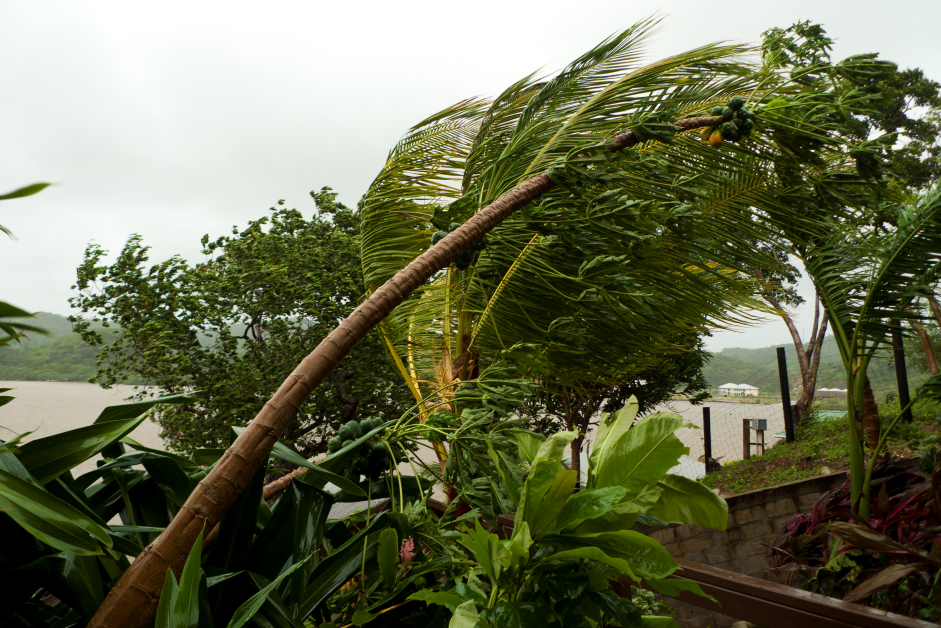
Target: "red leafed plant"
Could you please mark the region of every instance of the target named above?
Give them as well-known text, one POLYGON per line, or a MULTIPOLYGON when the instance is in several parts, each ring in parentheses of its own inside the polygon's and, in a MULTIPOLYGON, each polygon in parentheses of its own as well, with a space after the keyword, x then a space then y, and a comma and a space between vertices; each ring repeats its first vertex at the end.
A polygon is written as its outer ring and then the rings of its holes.
POLYGON ((890 460, 879 463, 874 470, 872 484, 872 515, 867 519, 851 513, 849 478, 842 488, 832 490, 821 496, 811 512, 794 516, 785 523, 783 531, 772 547, 770 566, 781 574, 797 574, 806 580, 803 587, 808 590, 889 611, 936 622, 941 618, 941 474, 941 468, 935 468, 932 474, 923 473, 900 461, 890 460))

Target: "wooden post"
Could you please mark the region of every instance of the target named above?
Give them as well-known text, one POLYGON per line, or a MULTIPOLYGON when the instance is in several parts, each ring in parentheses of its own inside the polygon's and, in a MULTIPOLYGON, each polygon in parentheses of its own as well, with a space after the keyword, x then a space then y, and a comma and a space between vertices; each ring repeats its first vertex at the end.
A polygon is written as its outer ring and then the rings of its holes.
POLYGON ((788 381, 786 360, 784 347, 777 347, 777 357, 782 399, 782 407, 785 426, 786 442, 790 443, 794 441, 794 433, 789 392, 789 385, 788 381))
POLYGON ((703 407, 703 419, 704 441, 704 453, 705 471, 708 475, 710 468, 710 462, 712 458, 711 427, 710 407, 703 407))
POLYGON ((750 457, 750 421, 747 419, 743 419, 743 460, 748 460, 750 457))
POLYGON ((756 448, 759 456, 763 456, 765 451, 765 441, 764 437, 765 433, 764 430, 757 430, 756 448))
MULTIPOLYGON (((901 326, 895 326, 892 331, 893 349, 900 408, 904 408, 910 403, 910 399, 904 351, 902 341, 901 326)), ((902 420, 905 422, 912 423, 913 419, 911 408, 909 408, 903 413, 902 420)))

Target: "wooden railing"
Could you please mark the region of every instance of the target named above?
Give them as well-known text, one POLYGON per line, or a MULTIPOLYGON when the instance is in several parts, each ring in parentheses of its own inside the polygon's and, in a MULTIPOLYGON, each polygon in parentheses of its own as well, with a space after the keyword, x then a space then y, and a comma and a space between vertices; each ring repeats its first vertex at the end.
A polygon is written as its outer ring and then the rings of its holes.
MULTIPOLYGON (((935 624, 851 603, 787 586, 676 558, 681 569, 671 577, 695 581, 709 595, 717 602, 685 591, 676 600, 769 628, 938 628, 935 624)), ((499 532, 505 539, 513 530, 513 515, 501 515, 498 519, 499 532)), ((616 591, 625 597, 630 595, 630 585, 636 584, 625 576, 616 591)), ((641 587, 653 590, 645 582, 641 587)))

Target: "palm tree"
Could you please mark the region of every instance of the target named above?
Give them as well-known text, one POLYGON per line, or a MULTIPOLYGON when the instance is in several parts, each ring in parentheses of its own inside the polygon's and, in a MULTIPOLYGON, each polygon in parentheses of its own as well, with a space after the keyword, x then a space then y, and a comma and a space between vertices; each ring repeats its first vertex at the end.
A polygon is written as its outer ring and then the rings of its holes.
POLYGON ((168 567, 179 573, 200 531, 214 526, 242 491, 308 395, 367 332, 378 325, 397 365, 421 403, 441 380, 465 379, 475 364, 536 340, 544 359, 562 376, 604 382, 676 350, 675 333, 749 321, 747 308, 758 307, 748 269, 771 262, 746 244, 797 218, 791 206, 812 186, 826 192, 842 189, 848 181, 826 179, 830 164, 819 155, 843 143, 830 132, 839 125, 832 116, 819 123, 805 115, 810 109, 829 108, 846 118, 850 105, 796 86, 769 69, 748 66, 742 46, 712 45, 642 66, 643 46, 655 23, 648 21, 610 38, 549 80, 522 79, 493 101, 467 100, 420 123, 400 142, 370 190, 363 213, 363 260, 370 296, 299 365, 186 502, 170 526, 136 560, 108 596, 90 626, 144 626, 152 619, 168 567), (724 117, 709 112, 739 93, 765 105, 755 141, 715 150, 688 131, 716 126, 724 117), (453 223, 463 223, 429 249, 431 233, 453 223), (464 254, 489 232, 493 240, 482 253, 464 254), (522 217, 500 226, 518 211, 522 217))
POLYGON ((902 320, 916 318, 910 306, 917 297, 929 298, 941 272, 941 189, 935 188, 911 205, 900 207, 896 227, 886 235, 874 230, 847 230, 844 225, 832 224, 832 237, 814 243, 803 260, 830 318, 832 331, 846 372, 848 431, 850 435, 851 498, 854 506, 863 517, 869 514, 870 492, 869 480, 875 463, 880 455, 892 426, 884 430, 875 429, 875 440, 871 439, 868 466, 864 462, 860 415, 866 396, 868 364, 876 352, 891 336, 892 329, 902 320))

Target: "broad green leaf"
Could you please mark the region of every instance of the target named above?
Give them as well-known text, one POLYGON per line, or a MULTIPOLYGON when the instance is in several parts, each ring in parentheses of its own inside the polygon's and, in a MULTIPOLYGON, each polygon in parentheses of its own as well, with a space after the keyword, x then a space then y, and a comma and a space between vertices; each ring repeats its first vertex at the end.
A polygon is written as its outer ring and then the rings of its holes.
MULTIPOLYGON (((344 477, 331 472, 319 465, 313 463, 299 455, 281 442, 275 442, 271 454, 276 457, 296 465, 306 467, 323 482, 317 487, 321 489, 326 482, 332 483, 342 490, 360 497, 367 497, 366 493, 354 482, 344 477)), ((233 431, 238 435, 246 428, 239 426, 232 426, 233 431)), ((379 432, 383 428, 378 428, 369 433, 374 434, 379 432)), ((358 440, 368 440, 369 434, 358 440)), ((341 455, 342 450, 337 452, 334 456, 341 455)))
POLYGON ((390 588, 394 586, 398 569, 397 565, 398 561, 398 537, 395 529, 388 528, 380 532, 378 544, 378 560, 381 574, 386 584, 390 588))
MULTIPOLYGON (((474 519, 474 529, 466 531, 461 542, 468 548, 480 567, 492 582, 497 582, 497 571, 492 558, 497 552, 497 545, 500 538, 495 534, 488 533, 481 525, 478 519, 474 519)), ((517 532, 514 528, 514 537, 517 532)))
POLYGON ((0 200, 8 200, 30 196, 38 193, 53 184, 43 182, 29 185, 4 194, 0 195, 0 200))
POLYGON ((557 545, 565 549, 573 549, 585 547, 596 547, 609 556, 626 560, 635 574, 645 579, 663 579, 678 569, 676 562, 661 544, 645 535, 631 530, 619 530, 615 531, 589 534, 564 534, 545 536, 545 542, 557 545))
POLYGON ((514 435, 518 443, 518 451, 521 459, 531 464, 534 461, 542 442, 537 438, 531 434, 524 432, 517 432, 514 435))
POLYGON ((428 604, 436 604, 444 606, 453 613, 458 606, 465 602, 464 598, 454 593, 439 591, 434 591, 427 589, 422 589, 408 596, 408 600, 422 601, 428 604))
POLYGON ((542 561, 547 563, 552 562, 557 562, 581 559, 588 559, 603 563, 613 567, 638 582, 641 580, 636 576, 627 560, 610 556, 597 547, 586 546, 575 549, 557 552, 542 561))
POLYGON ((520 487, 514 478, 504 470, 499 457, 492 443, 489 439, 486 442, 490 458, 500 477, 514 506, 518 507, 520 498, 520 487))
POLYGON ((568 527, 577 525, 583 521, 597 518, 611 511, 621 500, 626 493, 626 488, 618 486, 595 489, 585 489, 569 497, 563 508, 546 532, 553 533, 559 532, 568 527))
POLYGON ((174 624, 174 610, 177 604, 178 588, 177 581, 173 574, 172 570, 168 569, 158 605, 155 628, 177 628, 174 624))
POLYGON ((663 489, 658 485, 654 485, 647 488, 638 496, 628 501, 623 501, 614 506, 608 511, 593 519, 585 520, 574 529, 576 534, 605 532, 630 529, 640 516, 652 509, 656 503, 663 489))
POLYGON ((80 555, 95 555, 103 553, 100 544, 108 547, 112 547, 112 541, 106 530, 76 509, 37 485, 24 480, 0 468, 0 509, 39 540, 57 549, 80 555))
POLYGON ((18 456, 21 462, 40 483, 45 484, 93 456, 109 445, 117 441, 140 425, 144 420, 143 415, 105 423, 98 423, 34 440, 21 446, 18 456))
POLYGON ((189 554, 180 577, 179 588, 173 608, 174 628, 197 628, 199 621, 199 593, 200 581, 202 576, 201 561, 204 529, 198 536, 189 554))
POLYGON ((682 592, 687 591, 714 601, 716 601, 713 597, 706 594, 696 582, 689 580, 674 578, 664 579, 646 578, 648 584, 661 594, 670 597, 678 597, 682 592))
MULTIPOLYGON (((242 492, 220 521, 216 541, 204 561, 204 567, 215 567, 227 572, 243 569, 245 560, 252 546, 252 541, 255 536, 258 514, 262 498, 266 464, 262 464, 256 472, 249 484, 242 492)), ((225 586, 222 591, 214 594, 216 596, 223 596, 225 586)))
POLYGON ((251 597, 238 607, 229 623, 227 628, 240 628, 253 618, 267 600, 269 596, 281 582, 285 578, 305 564, 313 555, 312 554, 301 560, 285 571, 267 586, 251 597))
POLYGON ((205 449, 198 449, 194 451, 190 458, 195 465, 202 466, 209 466, 215 464, 222 456, 225 453, 226 449, 222 448, 209 448, 205 449))
POLYGON ((677 628, 677 623, 673 618, 664 616, 641 616, 641 621, 644 628, 677 628))
MULTIPOLYGON (((21 446, 18 456, 23 464, 43 485, 78 465, 127 435, 143 422, 146 411, 159 403, 181 403, 192 398, 182 395, 175 395, 139 402, 105 408, 92 425, 68 431, 31 441, 21 446)), ((166 452, 157 452, 169 456, 175 456, 166 452)))
POLYGON ((189 496, 192 489, 190 480, 186 473, 180 467, 174 459, 155 456, 151 456, 143 460, 143 466, 171 502, 178 507, 182 506, 189 496))
POLYGON ((361 626, 376 618, 379 614, 374 614, 369 612, 365 610, 357 610, 353 615, 351 619, 353 625, 357 626, 361 626))
POLYGON ((578 475, 575 470, 564 470, 556 473, 552 483, 542 499, 540 508, 533 513, 529 522, 531 534, 539 537, 564 508, 568 499, 572 498, 578 475))
POLYGON ((701 483, 681 476, 668 474, 657 483, 664 489, 650 514, 667 523, 694 524, 719 530, 726 530, 728 518, 728 507, 726 501, 701 483))
POLYGON ((619 439, 626 431, 630 429, 636 417, 639 407, 636 397, 632 395, 621 409, 608 414, 603 414, 599 422, 597 431, 588 460, 589 464, 588 486, 593 488, 596 479, 599 463, 609 445, 619 439))
POLYGON ((657 482, 677 463, 681 455, 688 454, 689 450, 673 433, 685 424, 681 416, 675 414, 659 413, 644 418, 630 429, 623 431, 620 421, 613 428, 598 459, 597 470, 594 474, 594 489, 610 486, 622 486, 627 489, 626 500, 632 499, 657 482))
POLYGON ((138 451, 152 454, 164 458, 171 459, 177 463, 182 469, 192 472, 197 470, 198 466, 191 459, 184 456, 163 450, 149 447, 142 444, 129 437, 123 437, 120 442, 128 445, 132 448, 138 451))
POLYGON ((492 625, 502 628, 544 628, 548 625, 551 618, 551 613, 548 604, 540 604, 532 602, 512 602, 500 600, 491 611, 486 614, 492 625))
POLYGON ((576 437, 575 432, 561 432, 552 435, 542 443, 534 459, 520 497, 520 506, 515 516, 514 537, 518 535, 516 528, 523 522, 529 523, 542 507, 542 500, 554 481, 557 473, 563 470, 561 460, 566 446, 570 444, 576 437))
POLYGON ((476 608, 476 603, 472 600, 468 600, 457 607, 449 623, 449 628, 474 628, 481 624, 481 620, 476 608))
POLYGON ((198 401, 198 398, 191 395, 177 394, 158 397, 147 400, 106 407, 95 420, 94 424, 102 423, 139 417, 154 406, 160 404, 168 404, 177 405, 192 401, 198 401))

